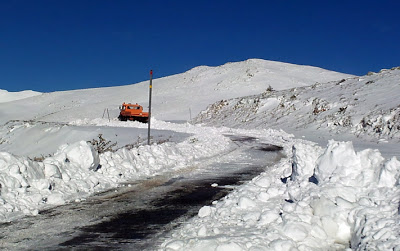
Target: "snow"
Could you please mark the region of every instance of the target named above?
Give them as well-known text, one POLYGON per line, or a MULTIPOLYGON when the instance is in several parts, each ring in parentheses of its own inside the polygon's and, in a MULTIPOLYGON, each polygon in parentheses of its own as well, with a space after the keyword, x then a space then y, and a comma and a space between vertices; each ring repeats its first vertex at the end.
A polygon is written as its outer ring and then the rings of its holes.
POLYGON ((1 90, 0 88, 0 103, 3 103, 12 101, 19 100, 35 96, 41 95, 42 93, 29 90, 17 92, 9 92, 5 90, 1 90))
MULTIPOLYGON (((34 161, 27 157, 19 157, 6 152, 0 152, 0 173, 1 195, 0 219, 4 221, 13 219, 19 216, 21 212, 25 214, 37 214, 38 210, 50 205, 55 205, 83 198, 93 193, 114 187, 123 182, 155 175, 163 172, 176 170, 186 167, 203 158, 212 156, 228 150, 231 143, 226 137, 214 133, 206 128, 199 128, 200 133, 181 142, 166 142, 162 144, 144 145, 132 149, 122 148, 114 152, 107 152, 100 154, 94 149, 93 145, 85 141, 79 141, 72 144, 62 144, 55 153, 41 161, 34 161), (204 130, 210 132, 205 135, 204 130)), ((180 127, 184 129, 190 125, 171 125, 175 127, 180 127)), ((187 131, 196 131, 196 126, 189 126, 194 129, 187 131)), ((131 123, 131 126, 141 125, 137 123, 131 123)), ((156 119, 153 124, 157 127, 156 119)), ((109 122, 110 124, 123 122, 109 122)))
POLYGON ((210 251, 217 247, 234 244, 242 250, 327 250, 348 248, 351 241, 351 248, 387 250, 394 248, 400 244, 397 238, 399 218, 398 214, 399 186, 386 183, 386 188, 380 186, 382 176, 371 174, 382 172, 389 165, 396 165, 395 169, 399 170, 400 164, 395 158, 384 162, 378 151, 367 150, 360 152, 355 152, 350 142, 342 142, 330 141, 324 150, 312 143, 302 142, 296 143, 296 149, 303 149, 310 153, 312 157, 297 150, 294 154, 295 164, 319 171, 318 184, 309 181, 310 173, 293 172, 285 184, 280 178, 285 169, 291 169, 291 163, 286 159, 258 177, 238 189, 214 205, 201 208, 198 216, 173 233, 171 239, 164 242, 161 248, 167 250, 196 250, 203 248, 210 251), (169 246, 177 240, 181 241, 179 247, 169 246), (198 233, 207 233, 206 238, 198 233), (221 232, 233 238, 226 238, 221 232), (342 168, 344 164, 350 168, 342 168))
POLYGON ((121 122, 115 119, 121 102, 134 101, 146 106, 147 86, 145 82, 129 86, 48 93, 24 99, 23 103, 15 99, 0 104, 0 192, 0 222, 7 222, 29 215, 36 216, 44 209, 73 201, 80 201, 95 193, 119 186, 125 182, 138 181, 156 175, 178 172, 230 151, 234 143, 225 135, 235 135, 256 137, 283 147, 286 157, 252 180, 235 188, 224 198, 200 208, 197 215, 169 233, 158 250, 395 250, 400 246, 399 233, 400 174, 399 147, 399 89, 400 69, 396 68, 358 77, 327 71, 319 68, 252 59, 244 62, 230 63, 217 67, 197 67, 185 73, 154 80, 154 117, 151 121, 153 138, 151 145, 145 145, 147 123, 121 122), (115 145, 112 151, 100 152, 92 143, 100 135, 115 145), (173 123, 164 120, 189 120, 189 112, 196 116, 192 123, 173 123), (110 119, 101 115, 109 108, 110 119), (274 91, 266 90, 270 84, 274 91))
MULTIPOLYGON (((315 67, 295 65, 277 62, 255 59, 251 59, 243 62, 230 63, 216 67, 198 67, 184 73, 157 79, 157 72, 154 70, 153 88, 152 115, 161 120, 189 120, 191 115, 195 116, 199 112, 205 109, 209 104, 219 100, 240 97, 245 95, 258 94, 266 90, 270 86, 277 90, 313 84, 317 81, 324 82, 351 77, 351 75, 334 72, 315 67)), ((131 85, 105 88, 79 90, 48 93, 26 99, 22 102, 16 102, 0 103, 0 123, 5 123, 10 120, 37 120, 49 122, 68 122, 80 119, 93 119, 102 117, 107 108, 111 118, 117 117, 119 112, 118 107, 124 102, 140 103, 144 108, 148 108, 149 81, 131 85), (15 110, 20 111, 15 114, 15 110)))
POLYGON ((400 134, 400 107, 399 103, 400 97, 400 67, 389 70, 384 70, 380 72, 361 77, 354 77, 330 82, 323 84, 318 83, 310 86, 291 88, 279 91, 266 91, 260 94, 224 100, 213 104, 193 120, 197 123, 210 124, 217 126, 226 126, 240 128, 268 128, 282 129, 299 137, 303 136, 323 146, 329 139, 333 138, 343 141, 351 140, 359 151, 369 142, 369 147, 385 148, 384 156, 389 158, 393 154, 398 154, 398 145, 400 134))

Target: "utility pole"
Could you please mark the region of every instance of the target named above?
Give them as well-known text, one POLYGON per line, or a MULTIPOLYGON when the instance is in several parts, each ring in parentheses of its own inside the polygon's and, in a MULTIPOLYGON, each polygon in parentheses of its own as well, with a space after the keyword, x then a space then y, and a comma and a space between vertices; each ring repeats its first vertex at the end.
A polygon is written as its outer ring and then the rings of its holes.
POLYGON ((149 110, 148 127, 148 145, 150 145, 150 132, 151 116, 151 108, 152 92, 152 82, 153 72, 154 71, 150 70, 150 77, 149 94, 149 110))

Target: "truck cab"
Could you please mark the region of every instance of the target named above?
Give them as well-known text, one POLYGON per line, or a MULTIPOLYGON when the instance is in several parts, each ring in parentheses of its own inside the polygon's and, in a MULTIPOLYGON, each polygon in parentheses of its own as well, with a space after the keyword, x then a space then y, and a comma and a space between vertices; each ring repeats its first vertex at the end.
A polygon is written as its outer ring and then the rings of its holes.
POLYGON ((119 120, 124 121, 130 120, 133 121, 137 121, 145 123, 149 122, 148 121, 149 116, 148 112, 143 112, 143 107, 140 105, 136 103, 137 104, 127 103, 123 103, 120 107, 120 114, 118 118, 119 120))

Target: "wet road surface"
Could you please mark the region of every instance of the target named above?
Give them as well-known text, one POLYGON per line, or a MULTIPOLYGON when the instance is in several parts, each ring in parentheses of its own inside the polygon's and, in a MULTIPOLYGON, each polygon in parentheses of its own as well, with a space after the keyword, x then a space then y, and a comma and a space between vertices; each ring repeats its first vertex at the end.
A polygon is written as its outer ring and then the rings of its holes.
POLYGON ((283 157, 280 147, 260 142, 257 138, 247 137, 230 137, 238 145, 237 149, 223 156, 207 160, 181 171, 154 177, 140 181, 90 197, 84 202, 70 204, 43 211, 38 216, 25 218, 15 222, 0 225, 0 247, 23 250, 126 250, 151 250, 162 242, 168 232, 195 215, 202 206, 209 205, 214 201, 220 199, 229 193, 233 187, 251 179, 267 169, 283 157))

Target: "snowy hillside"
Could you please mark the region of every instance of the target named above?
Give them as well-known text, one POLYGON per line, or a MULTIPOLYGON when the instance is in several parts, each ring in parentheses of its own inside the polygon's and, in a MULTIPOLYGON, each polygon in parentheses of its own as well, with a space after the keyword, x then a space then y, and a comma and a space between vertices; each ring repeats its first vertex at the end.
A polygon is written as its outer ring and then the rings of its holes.
POLYGON ((5 90, 1 90, 0 88, 0 103, 10 102, 11 101, 24 99, 30 97, 36 96, 42 94, 39 92, 37 92, 29 90, 17 92, 9 92, 5 90))
MULTIPOLYGON (((5 124, 0 130, 0 149, 17 155, 23 155, 31 157, 45 156, 55 152, 60 144, 72 143, 78 140, 92 140, 100 133, 104 134, 107 139, 117 141, 119 148, 139 137, 147 137, 146 132, 129 133, 129 130, 122 131, 116 136, 112 133, 113 129, 106 130, 100 127, 81 127, 65 126, 71 122, 81 123, 104 117, 108 118, 107 109, 112 120, 117 118, 119 112, 118 107, 124 102, 130 101, 139 103, 146 107, 148 103, 148 81, 133 85, 47 93, 26 99, 22 102, 14 102, 0 103, 0 124, 5 124), (21 144, 25 145, 21 149, 21 144)), ((209 105, 219 100, 240 97, 264 92, 270 86, 275 89, 284 89, 305 86, 313 84, 317 81, 327 81, 336 80, 353 76, 325 70, 321 68, 254 59, 242 62, 230 63, 217 67, 200 66, 181 74, 153 80, 153 103, 152 112, 155 119, 172 120, 189 120, 191 116, 194 117, 209 105)))
MULTIPOLYGON (((216 160, 233 163, 238 159, 233 150, 240 152, 240 146, 228 136, 249 138, 254 141, 279 146, 283 157, 273 165, 263 167, 263 173, 250 181, 233 188, 228 196, 200 208, 197 216, 184 222, 165 236, 157 250, 393 250, 399 246, 400 161, 396 157, 400 156, 399 93, 400 68, 359 77, 327 71, 319 68, 252 59, 244 62, 230 63, 217 67, 197 67, 185 73, 154 80, 154 118, 152 122, 152 145, 145 145, 147 125, 137 122, 122 122, 117 120, 118 106, 123 102, 132 101, 147 106, 148 82, 127 86, 47 93, 17 101, 0 103, 0 222, 15 221, 26 215, 37 216, 45 209, 67 203, 79 203, 95 193, 122 186, 129 182, 151 181, 154 176, 162 176, 168 182, 180 177, 183 172, 202 171, 202 167, 216 160), (191 111, 195 123, 172 123, 163 120, 189 120, 191 111), (358 149, 349 140, 348 134, 359 136, 358 149), (111 119, 102 118, 105 108, 110 110, 111 119), (324 141, 318 145, 309 139, 324 141), (347 142, 337 140, 341 135, 347 142), (365 149, 367 145, 378 149, 365 149)), ((0 249, 33 249, 44 238, 57 243, 58 231, 51 229, 37 240, 31 237, 36 231, 42 236, 40 226, 7 231, 12 222, 2 225, 0 249)), ((83 227, 95 223, 82 221, 83 227)), ((111 217, 98 220, 106 223, 111 217)))
POLYGON ((338 134, 350 132, 358 136, 371 136, 382 141, 393 139, 398 143, 400 136, 400 68, 394 68, 390 70, 383 70, 378 73, 371 73, 365 76, 339 80, 326 83, 318 83, 311 86, 295 88, 279 91, 266 91, 261 94, 228 100, 223 100, 212 105, 198 116, 194 121, 214 125, 226 125, 242 128, 281 128, 288 131, 310 131, 317 133, 323 129, 338 134))
MULTIPOLYGON (((263 60, 253 59, 242 62, 230 63, 217 67, 197 67, 184 73, 153 80, 153 103, 152 112, 156 118, 164 120, 188 120, 204 109, 210 104, 221 99, 226 99, 261 93, 270 86, 278 90, 311 85, 317 82, 326 82, 351 77, 350 75, 325 70, 317 67, 303 66, 263 60)), ((85 118, 92 119, 102 117, 104 110, 108 108, 112 119, 118 116, 118 107, 124 102, 132 102, 142 104, 144 108, 148 106, 148 89, 149 81, 132 85, 115 87, 92 89, 47 93, 27 99, 24 103, 16 102, 0 103, 0 125, 10 120, 34 120, 58 122, 67 122, 85 118)))

